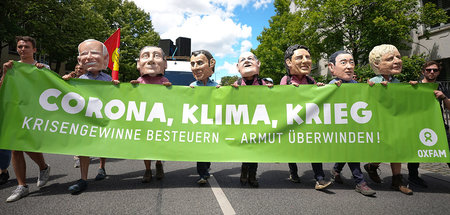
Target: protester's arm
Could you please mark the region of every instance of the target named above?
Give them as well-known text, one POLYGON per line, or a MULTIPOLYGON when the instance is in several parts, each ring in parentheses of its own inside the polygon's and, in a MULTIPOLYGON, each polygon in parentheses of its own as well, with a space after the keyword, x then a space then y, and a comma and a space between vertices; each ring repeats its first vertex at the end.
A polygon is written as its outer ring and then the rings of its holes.
POLYGON ((0 82, 0 87, 2 86, 4 79, 5 76, 8 69, 12 68, 13 64, 13 62, 14 61, 10 60, 9 61, 3 64, 3 72, 0 82))
POLYGON ((437 99, 441 99, 443 101, 444 105, 445 108, 449 110, 450 110, 450 100, 442 91, 436 90, 435 89, 434 93, 437 99))
POLYGON ((71 78, 75 78, 76 77, 76 73, 77 72, 74 71, 70 72, 70 73, 63 76, 62 77, 63 80, 69 80, 71 78))

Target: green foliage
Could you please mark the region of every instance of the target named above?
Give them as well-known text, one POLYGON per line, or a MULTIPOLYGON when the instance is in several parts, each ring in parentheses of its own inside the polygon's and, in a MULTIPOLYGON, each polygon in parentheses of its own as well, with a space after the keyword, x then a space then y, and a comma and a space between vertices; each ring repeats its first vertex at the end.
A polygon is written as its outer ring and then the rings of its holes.
POLYGON ((228 86, 232 84, 236 81, 237 81, 239 77, 237 76, 224 76, 223 78, 222 76, 221 82, 221 86, 228 86))
POLYGON ((426 60, 424 55, 414 55, 410 57, 406 56, 402 57, 403 64, 402 73, 396 76, 401 82, 408 82, 412 80, 414 81, 418 81, 422 75, 421 70, 423 65, 425 64, 426 60))
MULTIPOLYGON (((360 0, 298 0, 294 1, 298 10, 294 13, 289 12, 290 0, 275 0, 274 5, 277 13, 269 20, 269 28, 265 28, 257 38, 261 44, 253 51, 261 61, 261 74, 265 77, 271 77, 277 83, 285 73, 283 56, 287 46, 294 44, 301 44, 309 47, 314 62, 336 51, 344 49, 352 53, 358 65, 364 65, 368 63, 368 54, 374 46, 382 44, 391 44, 402 50, 409 49, 408 43, 412 40, 411 31, 421 25, 430 26, 445 21, 448 17, 442 9, 438 9, 432 4, 427 4, 419 9, 417 0, 397 0, 393 1, 379 0, 366 1, 360 0)), ((357 70, 362 79, 369 77, 368 66, 357 66, 357 70)))
MULTIPOLYGON (((402 59, 403 65, 401 74, 394 76, 397 78, 402 82, 407 82, 412 80, 415 81, 420 79, 421 75, 421 69, 423 65, 426 61, 426 56, 422 54, 423 55, 414 55, 410 57, 406 56, 403 56, 402 59)), ((355 69, 355 73, 357 76, 357 81, 361 83, 365 83, 371 78, 377 75, 371 70, 371 69, 369 65, 364 65, 362 66, 357 66, 355 69)))
POLYGON ((136 64, 135 60, 141 47, 148 45, 157 45, 159 38, 159 34, 155 32, 149 14, 140 9, 132 2, 125 0, 42 0, 38 1, 26 0, 5 0, 0 3, 3 12, 0 16, 0 42, 14 42, 14 37, 18 35, 28 35, 36 38, 38 45, 38 55, 42 54, 46 55, 48 61, 57 63, 57 72, 61 63, 67 61, 66 69, 72 70, 77 62, 77 48, 79 43, 87 39, 96 39, 103 42, 120 27, 121 31, 120 61, 119 78, 123 82, 138 78, 139 74, 136 70, 136 64))

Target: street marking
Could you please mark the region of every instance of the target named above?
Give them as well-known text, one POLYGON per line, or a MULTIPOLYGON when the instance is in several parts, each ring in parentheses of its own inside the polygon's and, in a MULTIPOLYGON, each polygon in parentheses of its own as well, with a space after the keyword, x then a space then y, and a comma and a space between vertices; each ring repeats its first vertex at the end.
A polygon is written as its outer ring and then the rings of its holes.
POLYGON ((212 190, 221 208, 224 215, 235 215, 236 213, 228 200, 226 196, 220 187, 213 175, 212 174, 211 176, 208 180, 212 190))
POLYGON ((225 138, 225 140, 235 140, 235 138, 225 138))

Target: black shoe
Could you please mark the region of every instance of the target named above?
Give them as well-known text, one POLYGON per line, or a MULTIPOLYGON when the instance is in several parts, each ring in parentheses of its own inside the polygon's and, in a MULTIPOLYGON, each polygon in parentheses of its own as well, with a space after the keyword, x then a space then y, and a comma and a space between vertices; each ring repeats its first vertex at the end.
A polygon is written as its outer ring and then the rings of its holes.
POLYGON ((96 181, 105 179, 106 177, 106 173, 105 169, 101 168, 99 168, 98 171, 98 173, 96 177, 95 178, 96 181))
POLYGON ((410 183, 415 184, 413 185, 417 185, 424 188, 428 188, 427 184, 426 183, 422 178, 418 177, 409 177, 408 179, 410 183))
POLYGON ((81 192, 85 190, 87 187, 87 182, 85 180, 81 179, 77 181, 77 183, 69 187, 68 189, 72 194, 76 194, 81 192))
POLYGON ((254 172, 249 172, 248 178, 248 182, 250 186, 255 188, 260 186, 259 185, 259 184, 256 178, 256 172, 252 173, 254 172))
POLYGON ((290 174, 289 179, 291 182, 296 183, 300 183, 301 182, 299 177, 298 174, 290 174))
POLYGON ((370 179, 376 183, 381 183, 381 179, 378 174, 377 169, 378 171, 378 167, 373 167, 373 166, 369 164, 365 164, 364 167, 364 168, 367 172, 369 175, 370 179))
POLYGON ((335 180, 333 181, 339 184, 343 184, 343 181, 341 176, 340 173, 336 172, 333 168, 331 171, 332 178, 335 180))
POLYGON ((8 182, 8 180, 10 176, 9 177, 9 173, 7 170, 5 173, 1 173, 0 176, 0 185, 2 185, 8 182))

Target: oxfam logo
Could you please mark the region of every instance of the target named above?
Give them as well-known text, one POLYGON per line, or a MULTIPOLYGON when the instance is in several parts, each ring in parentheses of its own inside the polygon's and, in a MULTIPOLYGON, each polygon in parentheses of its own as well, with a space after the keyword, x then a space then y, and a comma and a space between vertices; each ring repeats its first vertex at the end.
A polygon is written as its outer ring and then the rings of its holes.
POLYGON ((419 134, 419 138, 422 143, 427 146, 431 146, 435 145, 438 139, 438 138, 435 132, 432 130, 428 128, 424 128, 426 129, 422 129, 419 134))

